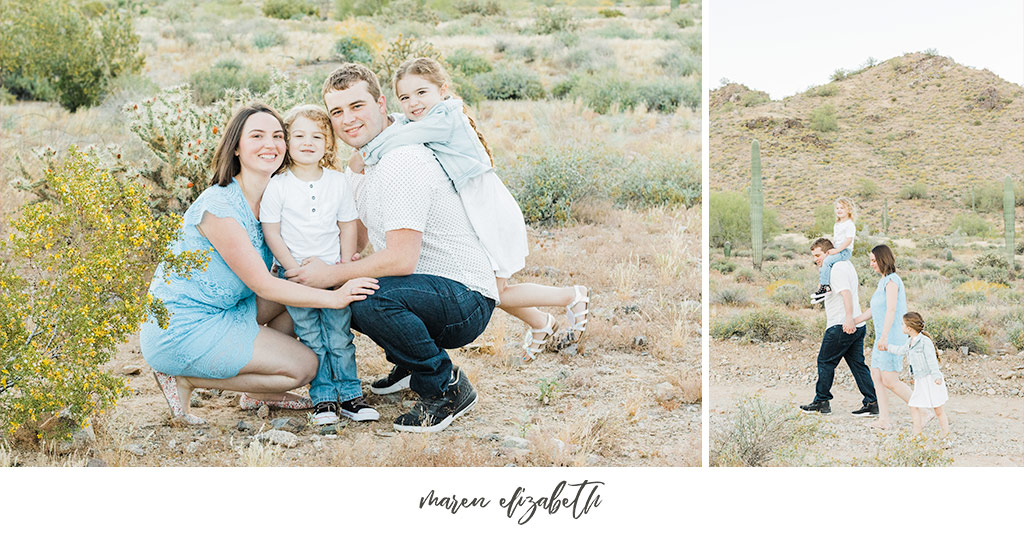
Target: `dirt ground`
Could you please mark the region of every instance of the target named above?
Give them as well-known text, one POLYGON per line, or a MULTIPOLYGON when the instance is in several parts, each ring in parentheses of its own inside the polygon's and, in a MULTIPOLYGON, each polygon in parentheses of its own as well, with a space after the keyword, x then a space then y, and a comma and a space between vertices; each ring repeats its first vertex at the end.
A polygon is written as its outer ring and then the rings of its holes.
MULTIPOLYGON (((942 365, 951 398, 944 408, 949 412, 951 429, 950 447, 944 450, 954 466, 1019 466, 1024 464, 1024 399, 1014 394, 1021 385, 1021 378, 1001 379, 1024 363, 1024 355, 999 355, 986 358, 962 357, 946 351, 942 365)), ((794 407, 811 402, 814 396, 818 341, 805 341, 776 344, 745 344, 729 341, 713 341, 710 350, 710 429, 713 449, 715 434, 727 427, 741 397, 758 394, 768 402, 794 407)), ((800 447, 806 451, 804 461, 808 464, 848 465, 854 460, 885 456, 885 441, 898 434, 911 435, 911 422, 908 406, 888 391, 893 428, 887 431, 877 431, 867 426, 873 419, 853 416, 850 412, 860 407, 862 398, 844 361, 838 366, 833 388, 832 413, 828 415, 814 414, 813 419, 819 420, 820 432, 812 441, 800 447)), ((937 437, 939 432, 938 420, 933 420, 924 427, 926 436, 937 437)), ((904 382, 912 383, 905 370, 902 376, 904 382)))

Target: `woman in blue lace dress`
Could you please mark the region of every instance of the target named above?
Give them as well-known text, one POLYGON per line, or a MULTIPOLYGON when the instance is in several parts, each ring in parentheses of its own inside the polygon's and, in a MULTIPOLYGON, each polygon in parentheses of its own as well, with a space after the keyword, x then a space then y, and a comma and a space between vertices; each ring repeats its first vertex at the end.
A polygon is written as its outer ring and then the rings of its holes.
POLYGON ((208 267, 184 276, 165 272, 163 265, 156 269, 149 292, 163 301, 171 315, 167 327, 160 327, 153 318, 143 325, 140 335, 140 348, 167 400, 174 418, 195 425, 205 421, 187 412, 191 393, 195 387, 243 391, 242 408, 255 408, 264 403, 278 408, 309 409, 311 402, 287 391, 308 384, 318 369, 316 355, 293 337, 291 323, 283 304, 302 307, 341 308, 374 292, 376 279, 356 278, 334 291, 310 288, 275 277, 269 272, 272 258, 264 239, 258 217, 260 201, 271 176, 281 169, 286 151, 285 129, 278 114, 263 104, 252 104, 239 109, 229 122, 215 153, 213 185, 201 194, 183 215, 182 233, 172 248, 175 253, 188 250, 210 251, 208 267))

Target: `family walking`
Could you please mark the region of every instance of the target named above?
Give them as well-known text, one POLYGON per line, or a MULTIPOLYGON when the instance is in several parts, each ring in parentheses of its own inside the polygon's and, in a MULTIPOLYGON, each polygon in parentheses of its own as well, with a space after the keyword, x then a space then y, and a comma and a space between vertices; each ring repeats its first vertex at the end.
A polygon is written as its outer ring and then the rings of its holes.
POLYGON ((524 267, 528 249, 525 225, 517 203, 493 170, 489 148, 462 104, 450 91, 447 74, 435 60, 421 58, 404 62, 391 83, 404 114, 386 115, 386 101, 375 74, 361 64, 342 64, 323 85, 323 105, 301 105, 282 116, 258 102, 238 109, 228 123, 214 157, 213 184, 186 210, 174 251, 209 250, 209 266, 186 275, 156 270, 149 292, 163 301, 171 315, 166 327, 151 319, 141 328, 140 345, 175 419, 194 425, 205 422, 187 409, 194 387, 241 391, 241 408, 313 409, 313 422, 327 426, 344 417, 357 421, 378 420, 381 414, 363 398, 351 329, 362 332, 382 348, 393 370, 370 385, 372 394, 388 394, 411 388, 419 401, 393 422, 398 431, 431 432, 443 430, 477 403, 477 391, 445 351, 471 343, 484 331, 496 306, 527 323, 523 360, 535 359, 559 328, 559 319, 537 307, 563 306, 568 337, 578 340, 587 330, 589 289, 581 285, 562 287, 508 283, 508 278, 524 267), (338 171, 336 138, 356 150, 345 172, 338 171), (289 391, 310 384, 308 399, 289 391), (358 255, 369 243, 372 255, 358 255))
POLYGON ((876 395, 876 389, 888 389, 909 405, 913 422, 913 434, 919 434, 932 413, 938 417, 943 435, 949 434, 948 418, 942 407, 948 399, 948 393, 938 365, 934 344, 924 327, 923 317, 918 312, 908 312, 905 285, 896 271, 896 260, 891 248, 884 244, 875 246, 868 255, 871 268, 882 276, 870 300, 870 308, 862 312, 859 299, 859 278, 851 260, 855 235, 855 207, 851 199, 840 196, 834 204, 836 222, 832 239, 819 237, 811 246, 811 255, 820 272, 819 288, 812 296, 812 303, 824 302, 826 326, 817 358, 818 377, 813 402, 799 407, 806 412, 831 413, 831 391, 836 367, 845 360, 863 397, 861 408, 851 411, 854 416, 877 416, 872 428, 887 429, 891 427, 889 403, 886 394, 876 395), (864 342, 867 319, 872 319, 875 338, 870 369, 865 361, 864 342), (913 390, 898 378, 906 357, 914 381, 913 390))

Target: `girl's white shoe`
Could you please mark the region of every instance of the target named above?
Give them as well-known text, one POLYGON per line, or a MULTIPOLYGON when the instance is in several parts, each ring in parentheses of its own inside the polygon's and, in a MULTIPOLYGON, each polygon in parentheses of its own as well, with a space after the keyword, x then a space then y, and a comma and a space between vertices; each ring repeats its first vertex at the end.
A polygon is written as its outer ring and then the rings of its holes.
POLYGON ((542 351, 558 328, 557 320, 552 314, 547 314, 547 323, 540 329, 529 329, 525 335, 523 349, 527 355, 521 359, 525 362, 534 360, 537 354, 542 351))
POLYGON ((574 288, 575 295, 573 300, 566 308, 566 317, 569 325, 568 329, 568 340, 576 342, 581 340, 583 335, 586 330, 589 314, 590 289, 576 284, 574 288), (584 309, 577 312, 573 310, 581 303, 584 304, 584 309), (585 293, 580 291, 581 288, 587 289, 585 293))

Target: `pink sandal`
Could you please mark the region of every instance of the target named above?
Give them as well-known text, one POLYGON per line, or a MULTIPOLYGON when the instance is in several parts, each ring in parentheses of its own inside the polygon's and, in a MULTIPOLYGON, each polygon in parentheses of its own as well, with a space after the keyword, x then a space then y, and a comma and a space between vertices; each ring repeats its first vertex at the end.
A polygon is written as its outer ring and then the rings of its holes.
POLYGON ((154 370, 153 372, 155 380, 163 393, 171 411, 173 420, 181 421, 189 425, 202 425, 206 423, 204 419, 186 412, 181 402, 177 386, 176 378, 154 370))
POLYGON ((303 410, 312 409, 314 405, 309 397, 300 397, 293 400, 271 401, 266 401, 253 398, 244 393, 240 397, 239 403, 242 410, 255 410, 264 405, 268 406, 268 408, 290 410, 303 410))

